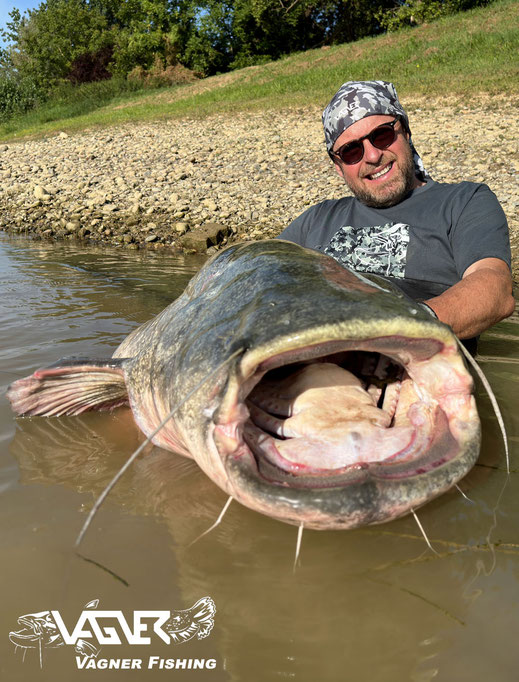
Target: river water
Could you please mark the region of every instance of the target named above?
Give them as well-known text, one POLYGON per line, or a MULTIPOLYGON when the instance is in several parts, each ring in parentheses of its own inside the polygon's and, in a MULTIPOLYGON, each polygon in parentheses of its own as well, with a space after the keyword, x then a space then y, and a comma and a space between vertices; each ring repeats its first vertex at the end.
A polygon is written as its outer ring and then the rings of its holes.
MULTIPOLYGON (((292 572, 297 529, 256 514, 234 502, 217 528, 190 547, 190 543, 216 520, 227 499, 189 460, 156 448, 149 448, 113 490, 76 553, 73 544, 93 501, 142 439, 127 410, 63 418, 14 419, 2 390, 0 409, 0 527, 2 554, 2 597, 0 613, 0 668, 3 679, 11 681, 98 679, 164 680, 171 675, 180 680, 267 682, 276 680, 376 682, 456 680, 511 682, 518 680, 519 548, 519 482, 516 463, 519 455, 519 319, 517 315, 486 332, 480 344, 480 361, 501 406, 509 435, 511 475, 507 475, 503 444, 487 396, 478 388, 478 402, 483 428, 483 443, 479 463, 461 484, 470 501, 455 489, 421 509, 418 515, 437 553, 428 549, 413 517, 357 531, 304 532, 299 566, 292 572), (58 610, 70 632, 84 612, 120 611, 131 626, 135 611, 188 609, 202 597, 210 597, 217 608, 210 636, 169 646, 154 634, 148 644, 128 644, 121 620, 109 613, 105 621, 120 634, 121 645, 104 645, 97 659, 133 659, 141 670, 78 670, 73 645, 52 648, 52 627, 42 621, 33 637, 10 642, 9 632, 25 630, 24 615, 58 610), (164 660, 215 661, 215 668, 166 670, 156 661, 164 660)), ((11 239, 0 235, 0 269, 2 280, 0 343, 0 380, 3 386, 67 355, 107 358, 129 331, 155 314, 179 294, 204 259, 11 239)), ((152 633, 153 616, 148 615, 146 634, 152 633)))

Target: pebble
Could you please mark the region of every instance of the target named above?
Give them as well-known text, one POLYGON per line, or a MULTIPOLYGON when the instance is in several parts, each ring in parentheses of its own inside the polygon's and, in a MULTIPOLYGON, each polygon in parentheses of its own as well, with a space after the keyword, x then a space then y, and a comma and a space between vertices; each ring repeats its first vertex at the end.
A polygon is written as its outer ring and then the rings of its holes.
MULTIPOLYGON (((319 108, 293 110, 239 113, 230 116, 216 115, 201 121, 190 119, 127 124, 107 130, 68 134, 62 131, 42 139, 15 141, 1 145, 1 176, 9 181, 0 183, 0 229, 24 231, 57 239, 79 236, 85 239, 136 248, 147 245, 151 248, 179 248, 184 235, 214 221, 232 228, 232 239, 259 239, 275 237, 307 207, 324 199, 335 199, 350 194, 333 169, 324 147, 319 108)), ((503 203, 511 231, 514 271, 519 272, 518 155, 516 134, 519 115, 519 99, 480 97, 465 103, 448 100, 405 100, 415 145, 432 177, 441 182, 475 181, 487 183, 503 203)))

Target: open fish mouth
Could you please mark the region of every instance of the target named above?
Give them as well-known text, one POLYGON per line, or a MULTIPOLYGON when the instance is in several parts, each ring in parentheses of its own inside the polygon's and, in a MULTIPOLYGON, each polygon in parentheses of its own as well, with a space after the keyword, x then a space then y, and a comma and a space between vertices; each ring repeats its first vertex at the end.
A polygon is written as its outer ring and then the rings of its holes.
POLYGON ((473 382, 458 352, 455 338, 447 331, 437 337, 392 335, 338 340, 336 328, 331 339, 300 346, 292 339, 289 350, 258 349, 245 353, 240 365, 241 380, 231 382, 217 419, 213 436, 231 483, 233 496, 245 505, 289 522, 316 528, 349 528, 370 523, 379 523, 399 517, 449 489, 474 465, 479 449, 479 421, 472 391, 473 382))
POLYGON ((10 641, 16 645, 25 648, 34 648, 42 641, 44 646, 51 646, 55 640, 60 639, 61 635, 56 631, 56 627, 53 628, 49 622, 40 618, 36 619, 25 616, 18 617, 18 624, 23 626, 19 631, 10 631, 9 636, 10 641))
MULTIPOLYGON (((34 648, 42 637, 42 631, 38 632, 29 624, 26 625, 28 626, 17 631, 13 631, 9 633, 9 640, 18 646, 25 648, 34 648)), ((22 624, 20 620, 20 624, 22 624)))

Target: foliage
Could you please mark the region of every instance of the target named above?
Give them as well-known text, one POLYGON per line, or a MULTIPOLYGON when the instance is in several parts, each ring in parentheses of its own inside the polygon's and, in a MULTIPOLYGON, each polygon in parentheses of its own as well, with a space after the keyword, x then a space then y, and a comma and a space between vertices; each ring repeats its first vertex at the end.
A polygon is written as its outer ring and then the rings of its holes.
POLYGON ((0 140, 46 134, 61 130, 76 131, 95 126, 108 126, 161 118, 190 117, 202 118, 216 113, 232 116, 241 111, 267 111, 324 106, 338 86, 347 79, 381 79, 395 82, 401 100, 412 115, 413 107, 442 108, 446 97, 457 102, 464 108, 478 102, 486 106, 494 100, 509 113, 519 97, 517 70, 519 47, 519 29, 516 22, 517 0, 499 0, 491 6, 444 18, 435 23, 342 45, 308 51, 260 66, 206 79, 201 89, 198 84, 181 86, 172 93, 167 88, 160 91, 140 88, 138 84, 121 77, 77 86, 68 84, 35 109, 0 124, 0 140))
POLYGON ((350 41, 380 32, 380 25, 374 13, 393 6, 393 0, 197 0, 198 10, 183 55, 183 62, 207 75, 221 71, 259 64, 291 53, 334 43, 350 41))
POLYGON ((143 87, 154 88, 177 85, 194 82, 197 78, 196 74, 179 63, 167 65, 157 54, 153 65, 148 71, 141 66, 137 66, 127 75, 128 81, 135 83, 143 87))
POLYGON ((74 60, 83 53, 96 51, 108 42, 110 38, 105 18, 99 13, 92 9, 82 0, 47 0, 34 10, 29 10, 22 16, 17 9, 10 13, 11 19, 3 36, 13 44, 9 52, 9 58, 17 74, 22 78, 31 78, 40 88, 48 88, 67 75, 74 60))
POLYGON ((16 79, 7 75, 0 75, 0 120, 5 121, 17 114, 21 114, 31 109, 37 104, 45 100, 46 94, 31 78, 16 79))
POLYGON ((131 87, 150 87, 189 82, 194 74, 207 76, 273 61, 291 53, 357 40, 389 30, 424 23, 441 16, 486 3, 491 0, 44 0, 37 9, 22 14, 14 9, 2 37, 9 42, 7 48, 0 48, 0 109, 4 117, 40 102, 63 81, 79 84, 113 78, 132 81, 131 87))

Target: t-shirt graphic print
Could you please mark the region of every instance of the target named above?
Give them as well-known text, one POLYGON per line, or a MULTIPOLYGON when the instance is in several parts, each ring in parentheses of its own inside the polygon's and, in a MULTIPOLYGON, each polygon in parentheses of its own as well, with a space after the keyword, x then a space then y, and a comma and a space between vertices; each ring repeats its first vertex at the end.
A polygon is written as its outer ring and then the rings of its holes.
POLYGON ((409 243, 409 224, 389 222, 382 226, 368 226, 356 228, 351 226, 343 226, 334 235, 324 252, 353 270, 398 278, 403 278, 405 274, 407 248, 409 243))

